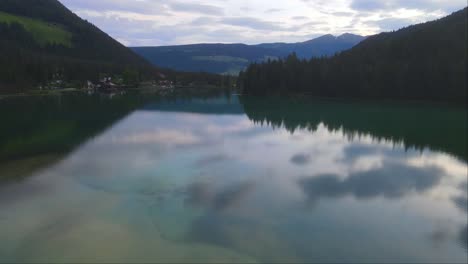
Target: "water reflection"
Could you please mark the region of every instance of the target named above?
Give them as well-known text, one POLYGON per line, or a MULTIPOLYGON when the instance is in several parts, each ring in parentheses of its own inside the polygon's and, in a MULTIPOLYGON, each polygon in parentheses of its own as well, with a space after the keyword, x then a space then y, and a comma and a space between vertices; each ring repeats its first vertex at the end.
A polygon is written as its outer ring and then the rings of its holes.
POLYGON ((237 206, 240 206, 242 201, 247 195, 254 188, 254 184, 250 182, 230 186, 215 193, 212 192, 216 189, 209 183, 196 183, 188 187, 188 196, 187 201, 190 205, 201 206, 205 208, 210 208, 216 211, 222 211, 230 209, 237 206))
MULTIPOLYGON (((77 127, 88 126, 89 119, 100 125, 81 132, 60 132, 61 140, 28 140, 27 147, 6 149, 8 142, 17 142, 15 133, 3 134, 1 152, 6 158, 0 162, 0 175, 17 175, 13 165, 18 159, 35 157, 34 150, 42 150, 37 154, 61 153, 59 159, 54 159, 45 167, 21 172, 29 176, 21 181, 0 184, 0 262, 52 261, 57 262, 289 262, 464 262, 467 257, 467 166, 464 152, 454 142, 464 145, 466 130, 458 131, 464 111, 399 106, 378 108, 374 106, 356 104, 323 103, 313 106, 293 102, 260 100, 241 98, 241 104, 235 97, 213 100, 180 98, 145 100, 126 97, 119 101, 102 103, 116 106, 92 118, 71 119, 77 127), (441 125, 418 120, 426 111, 434 111, 447 129, 442 139, 433 127, 441 125), (399 127, 390 120, 404 113, 399 127), (62 147, 44 149, 34 142, 62 147)), ((36 117, 49 115, 61 122, 69 117, 80 117, 81 105, 89 99, 67 99, 65 106, 75 101, 76 108, 69 106, 63 114, 47 113, 36 117)), ((35 130, 27 138, 35 138, 35 130)), ((57 126, 46 126, 48 131, 57 126)))
POLYGON ((213 154, 215 155, 208 156, 200 159, 196 162, 196 166, 199 167, 211 166, 218 163, 227 162, 231 159, 230 158, 228 155, 224 154, 213 154))
POLYGON ((459 209, 467 214, 467 221, 466 225, 460 232, 459 238, 461 243, 466 249, 468 252, 468 182, 463 182, 465 183, 460 184, 459 188, 461 192, 462 193, 458 196, 454 197, 453 200, 455 204, 459 209))
POLYGON ((291 162, 299 166, 304 165, 309 163, 311 159, 311 155, 310 154, 306 154, 300 153, 299 154, 295 154, 291 159, 291 162))
POLYGON ((463 246, 468 250, 468 224, 465 228, 460 231, 460 233, 459 238, 463 246))
POLYGON ((367 199, 381 196, 392 199, 401 197, 412 192, 423 192, 430 189, 439 183, 440 179, 443 175, 441 170, 435 167, 418 168, 391 162, 383 164, 381 168, 360 172, 351 173, 346 179, 342 180, 336 175, 321 175, 305 178, 299 181, 299 184, 310 200, 314 201, 324 197, 331 197, 338 198, 347 195, 352 195, 358 199, 367 199))
POLYGON ((241 97, 240 100, 249 118, 257 123, 269 125, 273 127, 283 127, 292 133, 298 130, 306 129, 315 132, 321 123, 330 131, 342 131, 349 139, 357 139, 363 136, 370 135, 377 141, 389 141, 395 144, 402 143, 405 148, 423 149, 427 148, 445 151, 467 161, 467 144, 466 139, 467 125, 466 121, 467 117, 466 111, 461 109, 430 105, 426 106, 405 104, 400 105, 380 103, 351 103, 314 101, 272 98, 267 100, 249 97, 241 97))
POLYGON ((128 98, 117 97, 113 99, 97 96, 89 96, 81 94, 67 94, 54 96, 29 96, 5 99, 0 102, 0 117, 2 121, 0 125, 0 163, 5 163, 5 166, 0 166, 0 179, 12 179, 16 180, 29 175, 40 169, 56 163, 74 149, 87 140, 98 134, 117 121, 141 104, 140 100, 134 97, 128 98))

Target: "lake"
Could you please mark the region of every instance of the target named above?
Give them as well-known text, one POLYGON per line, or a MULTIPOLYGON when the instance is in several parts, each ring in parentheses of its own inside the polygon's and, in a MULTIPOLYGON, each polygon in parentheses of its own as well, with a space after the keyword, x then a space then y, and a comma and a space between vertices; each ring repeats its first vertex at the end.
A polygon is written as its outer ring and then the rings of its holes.
POLYGON ((251 263, 370 262, 466 263, 468 257, 467 228, 467 117, 465 108, 434 105, 350 102, 228 96, 208 97, 131 95, 114 97, 78 95, 9 98, 0 100, 0 252, 0 262, 222 262, 251 263))

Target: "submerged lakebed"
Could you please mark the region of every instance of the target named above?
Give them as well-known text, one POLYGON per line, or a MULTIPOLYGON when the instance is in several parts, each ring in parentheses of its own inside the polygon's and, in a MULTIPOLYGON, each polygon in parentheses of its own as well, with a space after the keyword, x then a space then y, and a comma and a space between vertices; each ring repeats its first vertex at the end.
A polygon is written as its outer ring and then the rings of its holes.
POLYGON ((64 96, 12 98, 0 101, 2 121, 0 138, 0 262, 234 262, 238 263, 287 262, 402 262, 465 263, 468 257, 467 232, 467 194, 466 112, 464 108, 424 105, 353 103, 258 98, 237 96, 209 98, 174 97, 168 98, 150 98, 131 95, 111 98, 96 96, 68 95, 64 96))

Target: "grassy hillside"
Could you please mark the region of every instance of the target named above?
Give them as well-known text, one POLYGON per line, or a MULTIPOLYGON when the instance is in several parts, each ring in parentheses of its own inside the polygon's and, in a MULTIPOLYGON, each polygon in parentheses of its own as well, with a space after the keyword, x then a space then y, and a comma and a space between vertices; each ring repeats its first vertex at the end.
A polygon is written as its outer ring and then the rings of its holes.
POLYGON ((48 44, 52 44, 61 45, 68 47, 72 47, 72 33, 71 33, 57 25, 56 24, 48 23, 35 19, 31 19, 26 17, 18 16, 10 14, 4 12, 0 12, 0 23, 17 23, 21 25, 32 35, 34 39, 39 45, 44 46, 48 44))

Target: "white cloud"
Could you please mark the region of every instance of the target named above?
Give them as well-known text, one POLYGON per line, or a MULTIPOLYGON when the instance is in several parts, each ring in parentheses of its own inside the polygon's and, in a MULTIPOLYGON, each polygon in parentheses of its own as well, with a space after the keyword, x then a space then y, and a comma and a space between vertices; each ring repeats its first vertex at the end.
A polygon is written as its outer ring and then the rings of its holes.
POLYGON ((265 42, 290 42, 303 41, 322 34, 339 34, 347 32, 364 35, 369 35, 439 18, 466 6, 466 0, 384 0, 380 1, 370 0, 292 0, 288 1, 268 0, 161 0, 61 0, 61 2, 82 17, 88 20, 124 44, 129 46, 186 44, 202 42, 207 43, 237 43, 241 42, 249 44, 265 42))

